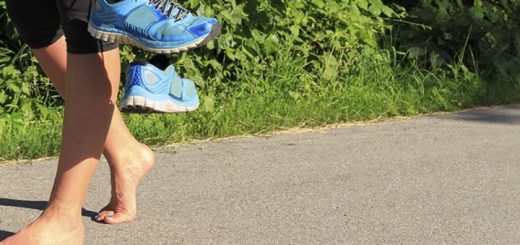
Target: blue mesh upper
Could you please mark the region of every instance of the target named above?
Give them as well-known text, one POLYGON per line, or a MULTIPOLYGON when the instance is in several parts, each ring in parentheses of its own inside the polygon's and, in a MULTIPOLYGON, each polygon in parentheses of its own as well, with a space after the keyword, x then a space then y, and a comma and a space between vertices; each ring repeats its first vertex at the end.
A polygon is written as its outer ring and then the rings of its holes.
POLYGON ((150 64, 143 65, 141 64, 133 64, 128 68, 125 89, 126 95, 132 94, 132 87, 139 87, 145 89, 158 98, 168 98, 168 97, 182 101, 190 101, 197 97, 197 90, 192 80, 181 78, 172 66, 171 66, 164 71, 150 64), (146 80, 153 76, 158 79, 158 82, 151 83, 146 80))
POLYGON ((157 14, 157 12, 150 8, 144 5, 143 5, 130 12, 126 19, 126 24, 130 26, 130 27, 137 28, 133 30, 139 30, 143 32, 151 25, 156 22, 162 19, 160 15, 157 14))
POLYGON ((218 22, 212 18, 194 16, 190 14, 183 15, 183 18, 178 20, 171 17, 179 11, 174 11, 168 16, 148 3, 148 0, 129 0, 111 4, 106 2, 106 0, 98 0, 96 6, 91 14, 91 24, 94 29, 106 32, 111 32, 120 33, 139 41, 139 42, 148 47, 161 48, 175 48, 195 42, 210 34, 212 30, 212 26, 218 22))

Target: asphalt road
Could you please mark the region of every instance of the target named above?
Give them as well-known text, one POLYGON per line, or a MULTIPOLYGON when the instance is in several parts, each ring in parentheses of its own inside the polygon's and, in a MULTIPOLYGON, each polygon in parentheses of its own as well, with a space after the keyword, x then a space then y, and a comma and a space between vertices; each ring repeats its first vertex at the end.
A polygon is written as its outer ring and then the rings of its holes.
MULTIPOLYGON (((89 217, 109 200, 109 177, 106 162, 101 163, 90 189, 85 209, 86 244, 520 244, 520 104, 502 107, 472 110, 454 114, 438 115, 306 132, 298 132, 265 137, 247 137, 161 149, 156 152, 157 166, 141 185, 138 198, 140 210, 138 219, 130 224, 113 226, 94 223, 89 217)), ((50 192, 56 165, 56 160, 21 164, 0 165, 0 239, 15 232, 38 215, 44 206, 50 192)))

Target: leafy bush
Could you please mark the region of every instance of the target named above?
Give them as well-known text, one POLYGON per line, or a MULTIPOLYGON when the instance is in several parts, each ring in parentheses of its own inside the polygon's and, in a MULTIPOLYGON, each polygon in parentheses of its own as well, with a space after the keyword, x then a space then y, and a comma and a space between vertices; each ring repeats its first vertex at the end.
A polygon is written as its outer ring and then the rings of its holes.
MULTIPOLYGON (((369 54, 377 59, 378 55, 377 38, 387 27, 383 19, 397 14, 379 0, 338 0, 334 1, 316 0, 258 0, 217 0, 209 2, 201 0, 187 0, 183 5, 201 15, 216 16, 223 25, 222 35, 215 41, 200 49, 191 52, 171 56, 181 74, 195 81, 199 88, 203 104, 198 113, 218 118, 219 111, 234 101, 276 89, 276 98, 288 98, 295 101, 304 99, 307 94, 315 92, 324 86, 342 86, 359 71, 360 57, 369 54), (277 81, 265 81, 272 78, 277 81)), ((5 131, 12 137, 35 137, 31 125, 35 123, 42 125, 49 122, 59 122, 63 102, 30 54, 28 48, 20 40, 6 13, 5 0, 0 0, 0 94, 0 139, 5 131)), ((149 58, 151 54, 126 46, 121 48, 123 70, 132 60, 149 58)), ((12 156, 23 155, 24 149, 3 149, 12 156)), ((57 144, 53 141, 48 147, 50 154, 55 153, 57 144)), ((200 129, 209 133, 208 129, 200 129)), ((20 142, 13 138, 13 142, 20 142)))
MULTIPOLYGON (((187 115, 130 115, 125 117, 128 126, 140 141, 150 144, 163 144, 168 142, 264 132, 286 127, 323 125, 322 124, 453 109, 480 104, 517 101, 520 97, 515 65, 518 59, 517 4, 508 9, 508 1, 439 1, 323 0, 216 0, 209 2, 202 0, 188 0, 182 4, 200 15, 216 16, 223 27, 222 35, 215 41, 200 49, 170 56, 182 75, 195 81, 198 86, 202 104, 200 109, 187 115), (492 78, 485 80, 479 74, 484 74, 492 78)), ((31 158, 58 154, 59 146, 61 101, 18 37, 5 13, 5 1, 0 1, 0 52, 0 150, 0 160, 27 157, 31 158)), ((133 60, 151 58, 149 54, 125 45, 121 49, 123 70, 133 60)))
MULTIPOLYGON (((360 51, 367 48, 377 49, 377 35, 386 28, 382 17, 394 15, 394 11, 379 0, 340 0, 336 1, 308 0, 283 1, 219 0, 209 3, 199 0, 189 0, 183 4, 201 15, 217 16, 223 26, 223 33, 216 42, 210 44, 205 48, 172 57, 182 74, 196 81, 209 104, 205 108, 211 108, 211 104, 217 100, 225 99, 236 87, 249 86, 244 84, 250 72, 259 67, 265 67, 278 58, 280 50, 290 50, 295 59, 303 57, 307 58, 306 70, 321 79, 328 81, 333 80, 342 72, 350 70, 360 51)), ((12 114, 21 110, 39 116, 41 105, 55 106, 61 103, 34 59, 30 57, 28 49, 19 39, 5 11, 5 0, 0 0, 0 25, 4 28, 0 29, 0 68, 2 72, 0 78, 0 114, 12 114)), ((122 60, 123 68, 135 59, 144 59, 151 55, 125 46, 122 50, 122 60)))
POLYGON ((423 0, 419 1, 392 1, 405 5, 408 9, 409 15, 406 23, 397 25, 397 45, 399 49, 407 52, 408 56, 412 58, 421 57, 425 58, 433 68, 443 64, 451 64, 463 61, 467 67, 486 76, 490 76, 494 79, 506 77, 513 75, 520 79, 518 69, 520 54, 520 2, 509 0, 483 0, 465 1, 459 0, 455 1, 443 0, 423 0))
POLYGON ((382 16, 394 15, 393 11, 378 0, 362 1, 340 0, 341 1, 303 0, 283 1, 221 0, 213 1, 209 4, 198 0, 190 0, 186 5, 191 9, 196 9, 200 15, 217 16, 223 25, 223 33, 216 43, 209 45, 208 49, 202 49, 180 55, 176 60, 183 73, 194 79, 211 101, 226 98, 235 87, 248 87, 248 73, 257 70, 267 70, 267 67, 280 57, 281 50, 290 50, 294 59, 307 58, 306 71, 317 76, 317 80, 333 80, 338 77, 339 72, 349 70, 349 63, 355 62, 357 53, 366 48, 377 48, 377 34, 383 32, 385 25, 382 16))

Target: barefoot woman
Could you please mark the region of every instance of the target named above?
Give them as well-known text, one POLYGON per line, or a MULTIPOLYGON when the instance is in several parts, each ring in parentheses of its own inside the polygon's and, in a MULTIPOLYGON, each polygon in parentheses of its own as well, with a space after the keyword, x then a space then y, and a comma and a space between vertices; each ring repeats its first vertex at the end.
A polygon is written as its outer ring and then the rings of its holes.
POLYGON ((91 0, 7 0, 8 12, 22 38, 30 47, 43 69, 65 100, 65 112, 62 136, 61 150, 55 182, 47 208, 43 212, 35 221, 16 234, 3 241, 1 245, 22 244, 83 244, 83 226, 81 218, 81 209, 86 197, 88 186, 102 153, 107 157, 110 166, 112 182, 112 197, 109 203, 98 215, 97 220, 106 223, 119 223, 128 222, 136 217, 136 186, 152 167, 154 160, 153 152, 146 146, 136 141, 125 125, 115 102, 117 97, 120 74, 120 59, 117 45, 97 41, 90 36, 87 30, 89 9, 93 4, 91 0))

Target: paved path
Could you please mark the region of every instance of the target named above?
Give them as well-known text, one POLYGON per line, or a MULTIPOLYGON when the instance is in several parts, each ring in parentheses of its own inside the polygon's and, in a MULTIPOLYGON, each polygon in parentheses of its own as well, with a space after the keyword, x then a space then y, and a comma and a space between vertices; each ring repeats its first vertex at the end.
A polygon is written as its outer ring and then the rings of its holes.
MULTIPOLYGON (((85 216, 86 234, 86 244, 445 244, 520 244, 520 105, 488 109, 473 110, 455 114, 422 117, 410 120, 394 120, 387 122, 310 132, 287 134, 269 137, 250 137, 164 149, 157 152, 157 166, 141 187, 139 196, 140 216, 133 224, 114 226, 96 224, 85 216)), ((57 161, 0 165, 0 238, 14 232, 39 214, 49 194, 57 161)), ((90 216, 109 199, 109 184, 108 169, 103 161, 97 172, 90 190, 85 208, 85 215, 90 216)))

